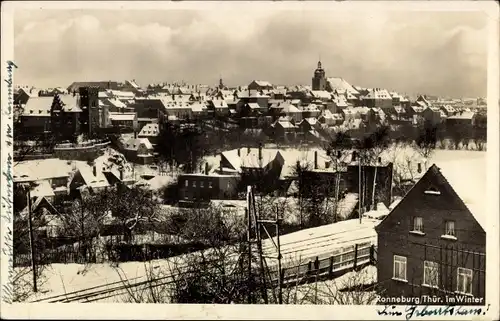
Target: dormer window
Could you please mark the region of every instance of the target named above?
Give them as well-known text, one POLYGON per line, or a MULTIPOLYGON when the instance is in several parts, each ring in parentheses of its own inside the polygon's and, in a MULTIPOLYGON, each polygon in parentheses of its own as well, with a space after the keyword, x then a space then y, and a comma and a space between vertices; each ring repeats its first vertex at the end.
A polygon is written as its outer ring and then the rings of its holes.
POLYGON ((424 192, 425 194, 430 195, 441 195, 440 191, 436 188, 432 186, 430 187, 426 190, 424 192))

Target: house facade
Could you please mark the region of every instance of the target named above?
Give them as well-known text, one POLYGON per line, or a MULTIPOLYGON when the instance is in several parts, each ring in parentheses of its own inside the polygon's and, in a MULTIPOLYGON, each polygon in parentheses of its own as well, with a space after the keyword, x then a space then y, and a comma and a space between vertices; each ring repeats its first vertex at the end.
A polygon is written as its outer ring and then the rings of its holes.
POLYGON ((482 211, 472 203, 470 198, 462 196, 471 188, 467 183, 458 190, 449 182, 450 176, 445 176, 437 166, 433 165, 380 224, 376 228, 378 236, 377 270, 378 282, 382 288, 382 296, 387 297, 403 296, 409 298, 420 298, 424 295, 433 295, 442 299, 444 304, 448 303, 473 304, 479 305, 484 304, 485 293, 486 235, 484 228, 484 221, 478 222, 482 211))
POLYGON ((238 193, 237 189, 238 187, 239 175, 208 173, 200 173, 196 174, 183 174, 178 177, 179 199, 184 202, 206 202, 213 199, 235 199, 238 193))

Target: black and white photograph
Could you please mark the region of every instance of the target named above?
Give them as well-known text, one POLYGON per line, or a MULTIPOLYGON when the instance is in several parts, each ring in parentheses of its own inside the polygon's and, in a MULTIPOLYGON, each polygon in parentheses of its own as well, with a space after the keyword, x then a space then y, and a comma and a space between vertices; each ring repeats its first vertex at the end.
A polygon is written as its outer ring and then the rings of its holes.
POLYGON ((162 3, 116 2, 105 5, 74 3, 17 5, 10 2, 11 43, 2 43, 2 94, 2 156, 2 303, 41 304, 51 303, 196 304, 224 306, 371 306, 372 313, 330 316, 337 318, 442 318, 451 320, 498 317, 498 91, 498 67, 491 67, 492 47, 498 63, 498 41, 492 46, 492 21, 498 26, 498 5, 459 10, 445 0, 439 10, 411 10, 388 3, 367 10, 348 2, 218 2, 162 3))

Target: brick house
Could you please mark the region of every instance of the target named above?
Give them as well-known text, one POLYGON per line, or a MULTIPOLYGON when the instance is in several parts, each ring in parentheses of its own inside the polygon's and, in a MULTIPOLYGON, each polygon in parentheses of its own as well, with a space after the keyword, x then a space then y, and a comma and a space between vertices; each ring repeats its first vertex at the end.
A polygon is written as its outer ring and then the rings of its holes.
POLYGON ((484 227, 484 210, 480 208, 485 199, 475 200, 478 195, 485 195, 484 177, 480 175, 466 175, 459 162, 455 162, 454 168, 449 167, 446 171, 433 165, 428 170, 400 202, 376 228, 378 236, 377 273, 384 297, 412 297, 419 298, 423 295, 434 295, 443 299, 443 305, 452 301, 444 301, 444 296, 453 297, 457 300, 468 299, 464 301, 455 301, 461 304, 473 303, 470 298, 485 298, 485 267, 486 233, 484 227))
POLYGON ((236 174, 202 173, 196 173, 194 174, 181 174, 178 179, 179 195, 179 200, 182 202, 206 202, 213 199, 236 199, 238 192, 237 190, 238 186, 239 176, 236 174))
POLYGON ((27 134, 39 134, 49 132, 51 131, 51 113, 50 113, 53 100, 53 97, 33 97, 28 100, 21 110, 20 118, 20 122, 22 126, 22 131, 27 134))
POLYGON ((266 192, 274 191, 279 183, 279 178, 285 161, 282 155, 278 150, 266 149, 260 148, 241 148, 221 153, 221 160, 220 164, 221 168, 225 168, 236 171, 240 174, 240 191, 245 191, 247 185, 258 185, 256 189, 266 192))
POLYGON ((426 121, 434 125, 441 123, 442 119, 441 115, 441 111, 439 108, 430 106, 424 109, 421 114, 425 121, 426 121))
POLYGON ((153 162, 154 155, 154 147, 147 138, 131 138, 123 143, 123 152, 126 158, 130 161, 142 164, 149 164, 153 162))
MULTIPOLYGON (((379 158, 379 162, 365 163, 362 162, 361 169, 361 186, 364 187, 361 195, 364 200, 363 205, 368 208, 373 205, 383 202, 386 206, 390 206, 391 191, 393 176, 393 163, 385 161, 379 158), (376 174, 375 187, 375 202, 372 204, 374 184, 373 185, 376 174)), ((346 179, 346 184, 348 192, 359 193, 359 159, 356 152, 353 152, 351 162, 347 164, 346 179)))

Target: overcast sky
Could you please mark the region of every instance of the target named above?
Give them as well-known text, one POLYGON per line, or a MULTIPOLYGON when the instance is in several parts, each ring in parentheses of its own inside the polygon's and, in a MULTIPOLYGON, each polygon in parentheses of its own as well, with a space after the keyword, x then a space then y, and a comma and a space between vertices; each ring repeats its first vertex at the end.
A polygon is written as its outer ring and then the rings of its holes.
POLYGON ((310 84, 319 56, 328 76, 345 78, 351 84, 366 87, 380 87, 407 93, 424 93, 458 97, 471 97, 486 96, 487 74, 487 22, 483 13, 437 12, 404 12, 378 13, 371 16, 358 12, 335 14, 331 11, 266 11, 251 11, 238 9, 166 11, 106 11, 58 10, 16 11, 14 23, 15 41, 16 83, 39 87, 60 86, 67 87, 72 81, 135 79, 141 86, 153 82, 184 80, 192 83, 217 84, 220 74, 228 86, 244 85, 255 79, 267 80, 276 84, 310 84))

